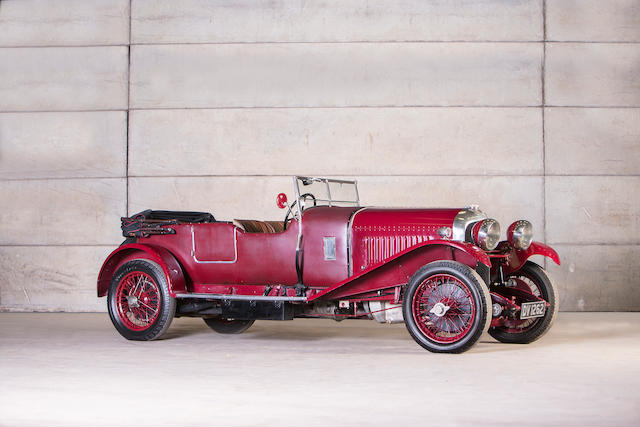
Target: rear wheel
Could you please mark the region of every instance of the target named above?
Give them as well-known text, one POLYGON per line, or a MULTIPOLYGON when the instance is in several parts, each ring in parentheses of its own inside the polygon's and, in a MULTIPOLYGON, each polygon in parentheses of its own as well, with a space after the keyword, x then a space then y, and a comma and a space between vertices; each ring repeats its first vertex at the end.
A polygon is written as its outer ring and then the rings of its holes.
POLYGON ((429 351, 443 353, 462 353, 475 344, 484 331, 488 329, 491 319, 491 315, 488 309, 491 300, 489 292, 480 276, 468 266, 452 261, 436 261, 421 268, 412 277, 405 292, 403 304, 403 313, 407 329, 416 342, 429 351))
MULTIPOLYGON (((494 327, 489 330, 489 334, 497 340, 504 343, 519 343, 524 344, 532 342, 543 336, 551 327, 558 311, 558 299, 557 292, 550 278, 544 269, 538 265, 532 262, 526 262, 524 266, 516 272, 508 276, 508 279, 512 279, 515 283, 516 288, 526 291, 544 300, 551 305, 546 310, 544 317, 528 319, 523 319, 515 318, 506 320, 504 326, 494 327)), ((519 304, 523 301, 515 300, 516 304, 519 304)))
POLYGON ((108 295, 108 311, 113 324, 120 334, 130 340, 152 340, 160 337, 168 328, 175 314, 176 302, 169 294, 167 282, 161 267, 157 263, 144 259, 136 259, 125 263, 117 270, 110 283, 108 295))
POLYGON ((233 319, 211 318, 204 318, 205 323, 213 330, 219 333, 224 334, 238 334, 243 332, 250 328, 254 322, 254 320, 241 320, 233 319))

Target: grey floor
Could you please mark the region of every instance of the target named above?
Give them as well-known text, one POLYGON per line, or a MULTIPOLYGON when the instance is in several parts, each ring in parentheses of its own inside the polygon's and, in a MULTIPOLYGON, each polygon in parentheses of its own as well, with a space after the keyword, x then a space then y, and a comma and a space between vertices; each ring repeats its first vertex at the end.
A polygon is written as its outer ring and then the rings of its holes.
POLYGON ((531 426, 548 425, 640 425, 640 313, 561 313, 551 332, 538 342, 524 346, 499 344, 487 336, 464 355, 438 355, 425 352, 410 338, 403 325, 382 325, 366 320, 341 321, 300 319, 290 322, 258 322, 243 335, 223 336, 210 331, 200 319, 175 319, 166 339, 153 342, 129 342, 117 335, 106 314, 40 314, 0 313, 0 426, 195 425, 272 425, 276 426, 337 425, 384 425, 388 426, 441 425, 531 426))

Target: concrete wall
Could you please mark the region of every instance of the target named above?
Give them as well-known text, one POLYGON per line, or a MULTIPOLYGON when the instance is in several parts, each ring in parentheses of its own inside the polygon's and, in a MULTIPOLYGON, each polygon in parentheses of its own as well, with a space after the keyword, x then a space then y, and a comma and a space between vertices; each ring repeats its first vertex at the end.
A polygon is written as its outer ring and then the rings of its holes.
POLYGON ((275 195, 282 190, 291 194, 291 173, 357 177, 365 204, 411 206, 463 205, 477 203, 505 226, 519 217, 532 220, 538 238, 557 247, 564 262, 561 267, 546 263, 559 286, 562 310, 636 310, 640 303, 640 2, 636 0, 499 0, 321 1, 76 0, 4 0, 0 2, 0 201, 0 310, 105 310, 105 301, 95 299, 95 279, 103 258, 120 243, 119 216, 148 208, 206 210, 221 218, 280 219, 284 214, 275 207, 275 195))

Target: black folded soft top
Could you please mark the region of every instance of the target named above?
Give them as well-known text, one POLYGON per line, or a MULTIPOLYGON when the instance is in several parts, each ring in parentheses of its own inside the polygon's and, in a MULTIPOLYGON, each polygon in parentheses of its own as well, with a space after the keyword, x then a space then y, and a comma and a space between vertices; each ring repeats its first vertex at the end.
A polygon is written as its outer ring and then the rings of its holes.
POLYGON ((217 222, 211 213, 202 212, 182 211, 146 210, 128 217, 121 217, 121 228, 124 237, 146 237, 152 234, 170 234, 174 232, 172 229, 163 227, 168 225, 184 223, 206 223, 217 222))

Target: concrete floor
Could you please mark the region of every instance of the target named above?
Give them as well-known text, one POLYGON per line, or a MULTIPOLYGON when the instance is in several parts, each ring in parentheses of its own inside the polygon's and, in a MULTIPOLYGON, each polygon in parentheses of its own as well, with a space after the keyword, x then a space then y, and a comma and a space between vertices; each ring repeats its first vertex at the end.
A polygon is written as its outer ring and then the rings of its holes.
POLYGON ((381 325, 371 321, 342 321, 300 319, 290 322, 258 322, 243 335, 223 336, 210 331, 200 319, 175 319, 166 339, 153 342, 128 342, 119 336, 105 314, 38 314, 0 313, 0 426, 199 425, 241 426, 248 425, 376 425, 399 426, 434 425, 577 425, 640 425, 640 313, 561 313, 552 331, 537 343, 524 346, 499 344, 487 336, 470 351, 461 355, 436 355, 423 350, 410 338, 403 325, 381 325))

